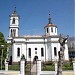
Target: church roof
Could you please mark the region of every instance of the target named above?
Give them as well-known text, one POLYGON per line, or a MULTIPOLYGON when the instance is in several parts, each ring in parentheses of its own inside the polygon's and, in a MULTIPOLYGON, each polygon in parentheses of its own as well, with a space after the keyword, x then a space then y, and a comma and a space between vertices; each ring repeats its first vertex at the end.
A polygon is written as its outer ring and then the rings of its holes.
POLYGON ((53 24, 48 24, 44 27, 58 27, 53 24))

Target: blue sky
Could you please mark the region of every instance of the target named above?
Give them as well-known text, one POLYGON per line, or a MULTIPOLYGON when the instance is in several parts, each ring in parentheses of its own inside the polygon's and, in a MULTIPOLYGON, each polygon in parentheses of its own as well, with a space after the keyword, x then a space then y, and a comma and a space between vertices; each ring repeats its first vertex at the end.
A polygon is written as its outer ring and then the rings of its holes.
POLYGON ((17 13, 18 13, 20 17, 19 34, 22 35, 36 35, 34 34, 40 35, 44 35, 44 25, 45 27, 48 22, 48 17, 49 11, 50 11, 52 22, 53 23, 58 27, 58 34, 61 34, 59 33, 71 36, 74 36, 75 30, 74 21, 75 23, 74 15, 75 17, 74 12, 74 6, 75 8, 74 4, 75 0, 0 0, 0 33, 1 31, 4 35, 6 39, 7 39, 9 31, 9 15, 11 15, 13 13, 14 9, 14 7, 16 7, 17 13))

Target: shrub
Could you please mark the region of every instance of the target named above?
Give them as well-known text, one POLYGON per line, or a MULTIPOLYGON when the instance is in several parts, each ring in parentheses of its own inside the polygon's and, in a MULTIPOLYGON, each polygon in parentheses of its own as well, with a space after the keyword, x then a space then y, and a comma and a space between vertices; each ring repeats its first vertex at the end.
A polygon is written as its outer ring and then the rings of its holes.
POLYGON ((69 62, 65 62, 63 65, 62 69, 65 70, 73 70, 73 65, 69 62))
POLYGON ((55 64, 51 61, 48 61, 43 63, 46 65, 53 65, 55 64))

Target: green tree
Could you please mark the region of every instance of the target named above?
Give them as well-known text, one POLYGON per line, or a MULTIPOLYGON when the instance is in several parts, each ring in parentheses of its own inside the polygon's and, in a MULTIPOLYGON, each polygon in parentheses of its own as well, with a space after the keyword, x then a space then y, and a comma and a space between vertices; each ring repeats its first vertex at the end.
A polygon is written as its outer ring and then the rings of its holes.
POLYGON ((7 43, 2 32, 0 32, 0 58, 1 60, 2 51, 3 49, 3 55, 2 59, 4 60, 1 61, 4 61, 5 57, 6 59, 7 51, 7 43), (1 46, 4 45, 4 47, 1 46))

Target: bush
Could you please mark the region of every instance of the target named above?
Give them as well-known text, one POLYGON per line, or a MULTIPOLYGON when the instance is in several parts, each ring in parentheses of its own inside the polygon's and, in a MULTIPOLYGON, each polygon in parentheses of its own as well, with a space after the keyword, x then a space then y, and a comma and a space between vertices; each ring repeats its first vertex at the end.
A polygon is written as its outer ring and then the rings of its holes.
POLYGON ((43 63, 46 65, 53 65, 55 64, 51 61, 48 61, 43 63))
POLYGON ((55 69, 54 70, 55 67, 53 62, 52 61, 48 61, 46 62, 42 62, 42 70, 45 71, 54 71, 55 69))
POLYGON ((55 67, 53 66, 46 65, 46 67, 43 67, 42 70, 45 71, 54 71, 55 69, 55 67))
POLYGON ((65 62, 63 65, 62 69, 65 70, 73 70, 73 65, 69 62, 65 62))
MULTIPOLYGON (((5 65, 2 65, 2 70, 5 70, 5 65)), ((1 71, 1 67, 0 65, 0 69, 1 71)))
POLYGON ((9 65, 8 69, 11 70, 15 70, 19 71, 20 70, 20 66, 17 64, 13 64, 15 65, 9 65))
MULTIPOLYGON (((50 62, 44 62, 42 66, 42 70, 45 71, 54 71, 55 70, 55 66, 54 63, 49 61, 50 62)), ((64 62, 62 65, 62 69, 65 70, 73 70, 73 64, 72 66, 71 62, 64 62)))

